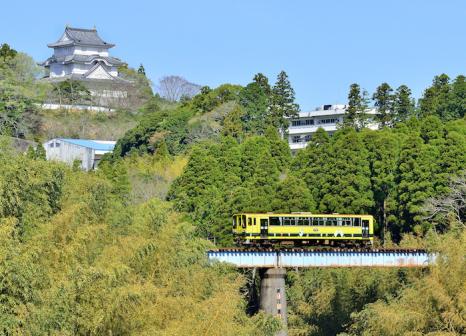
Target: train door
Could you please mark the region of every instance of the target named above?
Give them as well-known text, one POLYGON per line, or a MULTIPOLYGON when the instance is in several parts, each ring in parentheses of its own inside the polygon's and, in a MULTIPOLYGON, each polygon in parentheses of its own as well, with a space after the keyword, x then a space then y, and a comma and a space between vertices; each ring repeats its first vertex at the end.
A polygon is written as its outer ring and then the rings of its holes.
POLYGON ((363 218, 362 223, 362 237, 365 238, 369 238, 369 220, 364 220, 363 218))
POLYGON ((260 221, 260 231, 261 239, 265 239, 268 238, 268 227, 269 223, 268 218, 261 218, 260 221))

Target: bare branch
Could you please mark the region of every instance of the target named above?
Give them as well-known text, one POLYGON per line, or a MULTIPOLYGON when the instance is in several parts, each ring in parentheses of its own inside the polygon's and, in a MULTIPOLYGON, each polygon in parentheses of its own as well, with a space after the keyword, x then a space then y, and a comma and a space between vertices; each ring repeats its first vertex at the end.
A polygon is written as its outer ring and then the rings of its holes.
POLYGON ((189 97, 189 98, 197 94, 200 90, 201 86, 188 81, 182 77, 178 76, 165 76, 159 80, 159 91, 162 97, 163 97, 170 101, 179 101, 182 96, 189 97))

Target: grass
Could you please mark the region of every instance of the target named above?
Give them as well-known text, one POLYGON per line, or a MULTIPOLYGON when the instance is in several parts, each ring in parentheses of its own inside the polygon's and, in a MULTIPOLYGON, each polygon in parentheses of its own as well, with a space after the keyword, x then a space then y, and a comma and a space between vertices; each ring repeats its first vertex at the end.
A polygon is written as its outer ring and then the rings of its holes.
POLYGON ((128 130, 134 127, 137 123, 138 115, 123 111, 109 112, 100 112, 73 110, 42 110, 40 114, 41 122, 41 129, 38 135, 39 139, 46 140, 57 137, 97 139, 110 140, 116 140, 122 136, 128 130))

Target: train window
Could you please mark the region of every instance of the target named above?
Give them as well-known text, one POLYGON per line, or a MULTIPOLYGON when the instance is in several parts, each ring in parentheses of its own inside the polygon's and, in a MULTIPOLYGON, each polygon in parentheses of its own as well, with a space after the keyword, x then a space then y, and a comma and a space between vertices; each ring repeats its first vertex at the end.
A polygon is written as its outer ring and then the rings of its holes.
POLYGON ((245 228, 246 228, 246 216, 244 215, 241 216, 242 227, 245 228))
POLYGON ((361 219, 359 218, 354 218, 354 226, 361 226, 361 219))
POLYGON ((279 217, 270 217, 269 220, 269 225, 274 226, 278 226, 280 225, 280 221, 279 217))
POLYGON ((330 226, 336 226, 337 224, 336 218, 328 218, 327 221, 327 225, 330 226))
POLYGON ((297 219, 297 225, 299 226, 303 226, 304 224, 304 222, 303 218, 299 217, 297 219))
POLYGON ((254 218, 253 221, 253 225, 256 225, 256 218, 254 218))
POLYGON ((249 217, 248 220, 248 225, 251 226, 252 224, 252 218, 249 217))

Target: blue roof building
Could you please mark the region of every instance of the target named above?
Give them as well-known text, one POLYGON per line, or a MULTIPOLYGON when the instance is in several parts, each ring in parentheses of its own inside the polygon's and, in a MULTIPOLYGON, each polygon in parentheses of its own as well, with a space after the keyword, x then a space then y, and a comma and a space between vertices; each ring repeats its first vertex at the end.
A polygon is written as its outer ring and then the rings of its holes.
POLYGON ((54 160, 64 162, 71 165, 78 160, 82 169, 86 171, 92 170, 96 168, 103 155, 113 151, 116 141, 115 141, 81 139, 55 138, 44 143, 47 160, 54 160))

